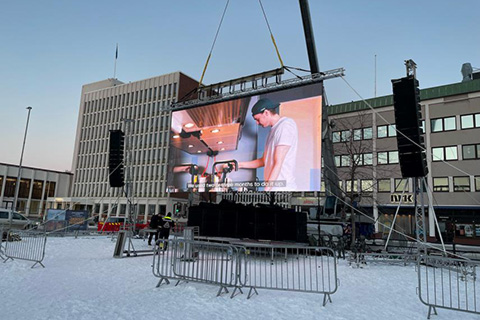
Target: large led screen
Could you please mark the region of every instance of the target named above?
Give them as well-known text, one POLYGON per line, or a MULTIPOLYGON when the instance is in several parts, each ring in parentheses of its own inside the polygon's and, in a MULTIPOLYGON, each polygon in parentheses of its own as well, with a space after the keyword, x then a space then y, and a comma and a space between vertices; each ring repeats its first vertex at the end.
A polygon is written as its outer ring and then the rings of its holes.
POLYGON ((321 175, 321 150, 322 88, 320 84, 305 86, 206 105, 172 112, 170 135, 168 192, 181 192, 192 190, 200 192, 255 191, 319 191, 321 175))

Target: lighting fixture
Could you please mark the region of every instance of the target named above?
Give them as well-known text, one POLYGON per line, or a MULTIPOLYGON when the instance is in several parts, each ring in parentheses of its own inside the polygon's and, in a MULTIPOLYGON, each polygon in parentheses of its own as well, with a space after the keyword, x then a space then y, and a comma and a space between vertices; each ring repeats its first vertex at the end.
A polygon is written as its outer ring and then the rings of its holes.
POLYGON ((191 128, 195 125, 192 123, 187 123, 183 126, 186 128, 191 128))
POLYGON ((216 133, 220 132, 220 129, 215 129, 211 130, 211 133, 216 133))
POLYGON ((217 144, 223 144, 223 141, 218 141, 217 144))
POLYGON ((176 139, 180 138, 180 135, 173 135, 173 138, 176 139))

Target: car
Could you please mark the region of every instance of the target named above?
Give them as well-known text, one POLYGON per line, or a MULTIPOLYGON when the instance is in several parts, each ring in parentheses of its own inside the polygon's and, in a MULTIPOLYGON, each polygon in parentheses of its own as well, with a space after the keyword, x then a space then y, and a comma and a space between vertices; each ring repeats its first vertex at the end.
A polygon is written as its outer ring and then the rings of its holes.
POLYGON ((0 226, 6 227, 8 228, 9 227, 19 229, 28 229, 32 228, 36 226, 36 223, 27 218, 23 215, 18 212, 8 209, 0 209, 0 226))

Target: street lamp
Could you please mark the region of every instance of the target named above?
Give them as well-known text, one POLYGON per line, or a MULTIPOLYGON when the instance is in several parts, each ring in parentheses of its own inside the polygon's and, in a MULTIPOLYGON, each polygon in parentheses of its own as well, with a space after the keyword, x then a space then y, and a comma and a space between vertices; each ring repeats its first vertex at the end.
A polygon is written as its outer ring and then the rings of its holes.
POLYGON ((20 182, 22 166, 23 157, 26 140, 30 115, 30 114, 32 107, 29 106, 26 108, 28 111, 26 126, 24 136, 23 144, 21 154, 19 166, 18 170, 18 174, 16 183, 15 190, 13 205, 13 210, 16 211, 17 209, 17 203, 19 190, 20 186, 20 182))

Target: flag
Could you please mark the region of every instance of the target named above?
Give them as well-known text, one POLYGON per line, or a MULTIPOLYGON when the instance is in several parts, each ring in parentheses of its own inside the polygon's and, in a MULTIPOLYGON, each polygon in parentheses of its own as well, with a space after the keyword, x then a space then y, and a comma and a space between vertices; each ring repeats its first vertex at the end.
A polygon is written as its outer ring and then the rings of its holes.
POLYGON ((115 59, 119 58, 118 57, 118 42, 116 46, 116 50, 115 59))

